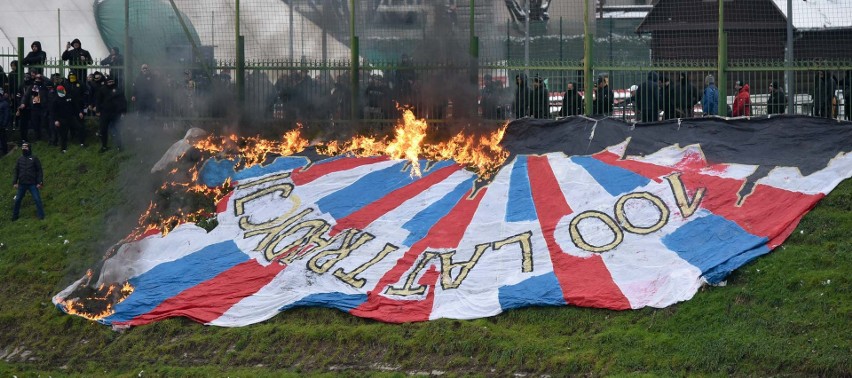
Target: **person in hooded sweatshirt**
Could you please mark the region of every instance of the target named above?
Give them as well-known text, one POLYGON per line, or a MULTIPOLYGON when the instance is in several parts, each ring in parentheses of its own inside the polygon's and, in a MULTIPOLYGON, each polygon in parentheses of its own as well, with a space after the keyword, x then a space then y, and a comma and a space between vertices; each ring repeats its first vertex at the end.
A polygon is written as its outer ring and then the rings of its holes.
POLYGON ((117 84, 114 78, 108 78, 106 82, 106 86, 102 88, 101 101, 97 108, 100 118, 100 127, 101 147, 100 152, 104 152, 108 150, 108 140, 111 135, 113 142, 119 151, 122 147, 121 137, 119 127, 119 122, 126 111, 127 107, 127 101, 123 91, 117 88, 117 84))
POLYGON ((718 115, 719 96, 718 89, 715 84, 715 77, 711 74, 705 77, 705 89, 701 100, 703 117, 704 116, 718 115))
POLYGON ((647 74, 647 82, 640 84, 636 92, 635 104, 640 122, 655 122, 659 120, 660 107, 661 103, 661 84, 657 72, 652 71, 647 74))
POLYGON ((50 112, 52 116, 54 132, 57 136, 63 153, 67 152, 68 139, 71 126, 74 122, 74 118, 77 116, 75 106, 75 100, 67 95, 66 88, 62 85, 56 86, 55 94, 56 98, 51 103, 51 107, 50 112))
POLYGON ((75 73, 70 73, 68 79, 62 83, 67 93, 67 96, 71 98, 75 114, 70 121, 69 128, 71 135, 76 137, 81 147, 85 146, 86 133, 84 119, 86 106, 85 102, 87 95, 87 86, 79 81, 75 73))
POLYGON ((530 109, 530 113, 532 117, 542 119, 549 118, 549 92, 547 89, 544 79, 536 76, 533 81, 533 86, 531 94, 530 109))
POLYGON ((732 117, 751 116, 751 107, 749 85, 741 80, 737 80, 735 83, 736 94, 732 108, 732 117))
POLYGON ((32 154, 30 143, 22 143, 22 156, 18 158, 14 169, 13 186, 17 192, 14 201, 12 221, 16 221, 19 217, 21 204, 25 193, 30 192, 36 205, 38 219, 44 219, 45 215, 39 190, 43 187, 43 170, 39 159, 32 154))
POLYGON ((568 82, 565 93, 562 100, 562 107, 560 111, 560 116, 567 116, 582 115, 584 106, 583 99, 576 90, 576 84, 573 82, 568 82))
POLYGON ((22 61, 23 66, 27 67, 34 66, 38 73, 43 73, 43 66, 46 61, 46 53, 42 49, 40 41, 34 41, 31 45, 31 51, 27 55, 22 61))
POLYGON ((19 107, 20 111, 29 110, 29 119, 27 123, 22 122, 20 132, 22 142, 28 141, 28 135, 29 129, 35 130, 36 139, 42 139, 42 129, 43 125, 46 121, 48 96, 48 91, 42 76, 38 74, 32 84, 26 88, 22 101, 19 107))
POLYGON ((124 65, 124 57, 119 52, 119 47, 112 47, 110 50, 110 54, 108 57, 101 60, 100 64, 104 66, 110 66, 109 76, 115 78, 118 86, 122 88, 124 84, 122 68, 120 67, 124 65))
POLYGON ((530 114, 530 106, 531 92, 527 83, 527 78, 525 74, 518 74, 515 79, 516 83, 516 87, 514 97, 513 110, 516 119, 522 118, 530 114))
MULTIPOLYGON (((79 39, 75 39, 71 42, 66 44, 66 50, 62 55, 62 60, 67 61, 70 66, 84 66, 92 64, 93 60, 90 53, 88 51, 81 48, 81 43, 79 39)), ((77 67, 70 70, 76 74, 78 78, 86 77, 86 69, 82 67, 77 67)))

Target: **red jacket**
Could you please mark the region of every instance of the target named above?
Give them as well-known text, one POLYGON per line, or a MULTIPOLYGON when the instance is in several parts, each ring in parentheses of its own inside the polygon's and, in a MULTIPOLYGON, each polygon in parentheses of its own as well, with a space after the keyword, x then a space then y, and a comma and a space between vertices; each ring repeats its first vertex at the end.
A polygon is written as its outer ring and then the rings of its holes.
POLYGON ((747 116, 751 116, 749 85, 745 84, 740 90, 735 97, 732 109, 732 117, 747 116))

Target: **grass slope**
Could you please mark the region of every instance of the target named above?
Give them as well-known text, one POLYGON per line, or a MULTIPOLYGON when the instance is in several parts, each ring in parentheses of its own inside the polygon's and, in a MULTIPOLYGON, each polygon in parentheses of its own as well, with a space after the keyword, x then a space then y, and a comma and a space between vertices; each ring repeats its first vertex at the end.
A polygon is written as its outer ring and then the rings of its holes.
MULTIPOLYGON (((119 332, 78 317, 63 314, 51 304, 51 297, 99 261, 106 247, 126 234, 147 202, 155 186, 145 178, 153 159, 140 158, 145 142, 131 152, 97 154, 96 147, 82 149, 73 145, 66 155, 40 142, 35 149, 46 170, 46 186, 42 191, 48 218, 39 222, 29 195, 25 200, 20 221, 10 223, 13 192, 11 185, 0 192, 0 329, 0 376, 140 376, 226 376, 372 375, 391 376, 414 373, 499 376, 520 373, 538 375, 801 375, 852 376, 852 346, 850 342, 852 247, 852 181, 847 180, 805 217, 791 238, 782 247, 733 273, 725 287, 705 287, 691 300, 668 308, 618 312, 574 307, 520 309, 487 319, 467 321, 443 320, 412 324, 392 325, 361 319, 328 309, 292 309, 258 325, 232 329, 208 327, 183 319, 174 319, 119 332), (118 194, 142 192, 134 202, 118 194)), ((0 159, 0 172, 10 180, 12 168, 19 151, 0 159)))

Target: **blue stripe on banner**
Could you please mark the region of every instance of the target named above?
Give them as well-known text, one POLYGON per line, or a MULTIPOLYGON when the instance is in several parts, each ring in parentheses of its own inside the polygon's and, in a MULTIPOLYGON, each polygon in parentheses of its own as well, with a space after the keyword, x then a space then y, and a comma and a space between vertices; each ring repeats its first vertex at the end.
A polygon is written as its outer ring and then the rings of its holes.
POLYGON ((671 250, 675 252, 686 261, 700 269, 705 279, 710 283, 717 283, 724 279, 730 272, 759 256, 769 252, 768 239, 750 234, 734 222, 717 215, 711 214, 691 221, 685 224, 672 233, 662 238, 662 242, 671 250))
POLYGON ((571 161, 583 167, 610 195, 615 196, 630 192, 639 187, 647 185, 650 181, 649 179, 623 168, 610 165, 591 157, 581 156, 570 157, 571 161))
MULTIPOLYGON (((420 177, 412 177, 410 170, 402 170, 407 162, 401 162, 388 167, 365 175, 347 187, 330 194, 316 202, 320 211, 328 213, 336 219, 344 218, 367 205, 382 198, 393 191, 420 179, 420 177)), ((424 177, 444 167, 455 164, 452 160, 436 162, 428 172, 423 172, 424 177)), ((427 161, 421 160, 421 167, 425 165, 427 161)))
POLYGON ((402 245, 409 246, 425 237, 431 228, 441 219, 448 214, 451 210, 473 187, 473 181, 476 179, 472 177, 458 184, 453 190, 418 213, 402 226, 402 228, 411 232, 402 245))
POLYGON ((248 260, 249 256, 242 252, 232 240, 214 244, 176 260, 160 264, 148 271, 129 280, 134 289, 133 293, 115 307, 115 313, 103 319, 104 324, 127 321, 152 310, 166 300, 196 285, 213 278, 236 265, 248 260))
POLYGON ((239 181, 252 178, 306 166, 310 162, 306 157, 296 156, 277 157, 268 165, 257 165, 235 172, 236 161, 228 159, 216 160, 218 159, 208 159, 202 167, 200 174, 200 181, 205 185, 213 187, 222 185, 229 176, 234 180, 239 181))
POLYGON ((293 308, 300 307, 321 307, 332 308, 347 312, 359 306, 367 300, 367 294, 347 294, 336 292, 331 293, 325 293, 313 294, 291 304, 285 305, 278 310, 283 311, 293 308))
POLYGON ((498 293, 499 302, 503 310, 532 306, 559 306, 566 305, 562 290, 555 274, 552 272, 546 274, 530 278, 514 285, 500 287, 498 293))
POLYGON ((527 156, 519 155, 513 165, 510 178, 510 183, 505 221, 508 222, 515 222, 536 220, 537 216, 531 193, 530 185, 527 168, 527 156))

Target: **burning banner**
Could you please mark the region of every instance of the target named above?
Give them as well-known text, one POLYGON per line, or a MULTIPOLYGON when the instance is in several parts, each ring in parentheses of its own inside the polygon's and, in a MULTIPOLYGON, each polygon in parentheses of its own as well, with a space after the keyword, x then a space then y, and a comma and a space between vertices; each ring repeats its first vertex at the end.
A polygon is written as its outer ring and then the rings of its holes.
MULTIPOLYGON (((134 326, 181 315, 212 326, 242 326, 262 321, 288 309, 301 306, 327 307, 386 322, 409 322, 443 318, 468 319, 492 316, 509 309, 528 306, 576 305, 620 310, 668 306, 691 298, 703 283, 719 284, 731 271, 782 244, 805 213, 852 172, 852 127, 829 120, 801 117, 744 120, 698 119, 632 127, 617 121, 574 118, 556 121, 520 120, 494 134, 476 139, 460 136, 438 146, 422 144, 425 128, 405 129, 418 122, 411 117, 397 131, 393 144, 367 139, 309 149, 277 158, 207 159, 196 178, 201 188, 229 188, 215 206, 215 227, 208 231, 194 223, 148 229, 117 245, 94 276, 89 274, 55 296, 54 303, 62 310, 115 326, 134 326), (97 311, 85 311, 90 302, 97 311)), ((293 152, 281 146, 307 146, 292 135, 264 151, 293 152)), ((221 153, 221 141, 198 148, 221 153)))

